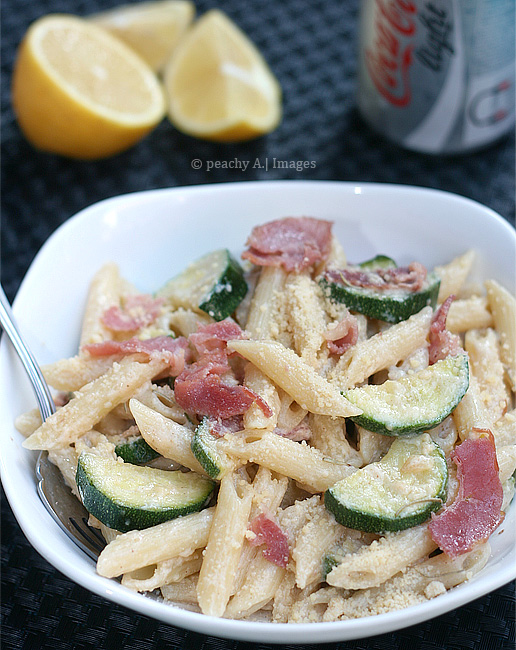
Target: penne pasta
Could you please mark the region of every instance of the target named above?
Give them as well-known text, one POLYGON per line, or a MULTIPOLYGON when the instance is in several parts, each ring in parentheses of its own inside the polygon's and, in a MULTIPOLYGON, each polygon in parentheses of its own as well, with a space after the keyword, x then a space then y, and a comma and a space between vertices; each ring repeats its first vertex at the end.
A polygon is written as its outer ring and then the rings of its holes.
POLYGON ((410 356, 413 352, 426 344, 432 317, 432 311, 430 307, 426 307, 417 314, 412 316, 407 320, 394 325, 364 341, 360 342, 341 356, 336 366, 329 376, 330 381, 342 388, 350 388, 365 381, 369 377, 381 370, 394 365, 410 356))
POLYGON ((321 492, 357 469, 348 464, 325 457, 316 448, 284 438, 268 431, 260 439, 253 442, 246 443, 238 439, 228 439, 225 448, 228 453, 238 459, 260 464, 275 472, 294 479, 313 492, 321 492))
POLYGON ((333 386, 308 365, 292 350, 274 341, 262 341, 241 340, 228 342, 228 348, 237 352, 257 367, 305 409, 310 412, 337 417, 347 417, 360 414, 360 410, 355 407, 333 386))
POLYGON ((192 431, 183 425, 167 418, 135 399, 131 399, 129 405, 142 436, 152 448, 164 457, 173 460, 190 469, 204 475, 205 472, 191 451, 192 431))
POLYGON ((155 360, 144 364, 129 357, 113 365, 108 372, 88 384, 63 407, 50 416, 23 444, 28 449, 54 449, 64 447, 74 442, 82 435, 89 430, 117 405, 128 400, 137 388, 160 373, 166 366, 166 362, 155 360))
POLYGON ((447 264, 434 268, 435 272, 441 280, 438 298, 438 303, 442 303, 449 295, 458 295, 466 280, 469 274, 475 259, 475 253, 472 249, 462 255, 457 257, 447 264))
POLYGON ((91 282, 84 314, 80 339, 80 347, 88 344, 97 343, 112 338, 111 332, 105 326, 102 321, 102 317, 105 311, 112 306, 119 305, 122 291, 122 281, 120 277, 118 268, 114 263, 110 263, 103 266, 97 273, 91 282))
POLYGON ((485 283, 487 291, 487 296, 489 307, 492 313, 496 330, 499 332, 501 341, 501 358, 507 369, 513 391, 516 391, 516 298, 510 294, 507 290, 494 280, 490 280, 485 283))
POLYGON ((431 537, 427 525, 421 525, 396 533, 388 533, 378 541, 374 541, 369 545, 363 547, 356 552, 346 556, 336 567, 331 570, 326 579, 329 585, 347 589, 364 589, 379 586, 408 566, 413 564, 428 555, 438 547, 431 537))
POLYGON ((197 585, 198 602, 202 612, 209 615, 222 616, 228 603, 244 542, 244 536, 247 526, 252 503, 252 490, 250 486, 234 475, 228 473, 222 479, 216 507, 197 585))
POLYGON ((183 516, 144 530, 135 530, 119 535, 104 548, 97 561, 97 572, 104 577, 115 577, 180 556, 190 555, 200 548, 206 547, 215 509, 212 507, 193 514, 183 516))

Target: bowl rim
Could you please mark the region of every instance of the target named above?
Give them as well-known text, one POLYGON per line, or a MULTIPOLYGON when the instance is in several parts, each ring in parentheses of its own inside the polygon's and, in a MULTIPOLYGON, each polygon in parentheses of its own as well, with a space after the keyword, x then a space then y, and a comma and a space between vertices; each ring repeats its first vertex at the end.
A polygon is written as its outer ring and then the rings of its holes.
MULTIPOLYGON (((128 590, 112 580, 81 572, 79 576, 70 574, 70 556, 62 554, 39 537, 17 497, 15 487, 10 480, 8 468, 0 457, 0 471, 6 495, 17 520, 32 546, 57 569, 82 586, 107 599, 167 623, 208 635, 239 640, 253 640, 257 638, 269 643, 318 643, 356 639, 396 630, 431 619, 484 595, 516 578, 516 565, 501 567, 476 580, 463 584, 432 600, 409 608, 365 618, 325 623, 303 624, 254 622, 216 618, 164 604, 128 590)), ((441 190, 407 185, 344 181, 277 180, 273 181, 248 181, 172 187, 133 192, 108 198, 86 207, 65 221, 45 242, 35 257, 21 284, 13 306, 15 314, 41 256, 51 249, 60 238, 67 236, 84 220, 88 220, 98 212, 116 205, 130 204, 153 197, 161 198, 170 196, 193 195, 208 196, 213 193, 235 195, 250 188, 266 191, 285 191, 293 187, 310 191, 317 188, 353 194, 364 192, 377 195, 433 197, 479 213, 479 218, 491 220, 509 235, 516 251, 516 231, 508 221, 491 209, 471 199, 441 190)), ((0 362, 4 359, 6 343, 2 341, 0 362)), ((49 525, 57 526, 49 514, 45 512, 49 525)))

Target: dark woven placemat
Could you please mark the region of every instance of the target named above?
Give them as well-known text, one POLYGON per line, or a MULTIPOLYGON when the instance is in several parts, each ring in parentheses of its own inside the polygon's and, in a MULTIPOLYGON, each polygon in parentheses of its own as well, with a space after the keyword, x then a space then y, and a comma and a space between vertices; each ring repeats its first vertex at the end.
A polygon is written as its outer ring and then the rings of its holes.
MULTIPOLYGON (((224 10, 254 39, 278 77, 284 91, 284 116, 281 126, 271 135, 251 143, 225 146, 198 141, 180 134, 165 121, 138 146, 116 157, 98 162, 77 162, 37 152, 22 138, 11 109, 9 89, 15 50, 30 22, 48 12, 67 12, 83 15, 117 4, 115 0, 4 0, 1 6, 2 211, 2 283, 12 300, 24 274, 43 241, 66 219, 93 202, 125 192, 180 185, 227 181, 294 179, 331 179, 412 184, 451 191, 485 203, 514 224, 514 136, 508 137, 485 151, 444 160, 402 151, 373 134, 358 117, 355 106, 357 0, 248 0, 196 1, 198 15, 215 6, 224 10), (207 161, 270 161, 274 159, 288 162, 288 166, 261 168, 207 170, 207 161), (306 161, 316 165, 298 170, 291 164, 306 161), (192 160, 201 160, 201 170, 192 169, 192 160)), ((108 649, 141 650, 164 648, 215 650, 265 649, 273 646, 216 639, 174 628, 109 603, 79 587, 56 571, 31 548, 20 530, 2 492, 2 642, 5 649, 64 650, 108 649)), ((440 649, 503 650, 514 647, 514 587, 513 583, 435 620, 394 633, 346 643, 303 646, 307 648, 378 650, 440 649)))

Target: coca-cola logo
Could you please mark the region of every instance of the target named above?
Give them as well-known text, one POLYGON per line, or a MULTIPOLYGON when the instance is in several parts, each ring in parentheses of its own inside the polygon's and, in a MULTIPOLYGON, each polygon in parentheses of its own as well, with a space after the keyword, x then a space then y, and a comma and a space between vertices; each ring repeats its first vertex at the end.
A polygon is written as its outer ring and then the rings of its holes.
POLYGON ((400 107, 407 106, 411 100, 411 91, 409 79, 409 69, 413 62, 413 45, 409 39, 416 33, 416 27, 415 18, 417 11, 415 3, 408 0, 375 0, 374 38, 371 49, 366 49, 365 54, 367 69, 374 84, 380 94, 392 105, 400 107))

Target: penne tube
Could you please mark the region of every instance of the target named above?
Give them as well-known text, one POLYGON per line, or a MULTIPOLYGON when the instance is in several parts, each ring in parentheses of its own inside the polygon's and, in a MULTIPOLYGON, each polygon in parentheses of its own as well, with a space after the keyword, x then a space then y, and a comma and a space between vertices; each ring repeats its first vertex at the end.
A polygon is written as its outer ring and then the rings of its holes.
POLYGON ((485 283, 487 291, 487 296, 489 307, 493 315, 495 327, 500 336, 501 342, 501 357, 503 362, 507 369, 513 391, 516 391, 516 298, 512 295, 503 287, 494 280, 490 280, 485 283))
POLYGON ((293 398, 303 408, 311 412, 336 417, 347 417, 360 414, 360 410, 351 404, 340 392, 300 358, 293 350, 286 348, 281 344, 273 341, 238 340, 228 342, 228 348, 237 352, 257 367, 275 383, 293 398))
POLYGON ((252 488, 234 474, 227 474, 222 478, 212 525, 197 583, 198 602, 202 612, 207 615, 222 616, 228 603, 244 542, 244 536, 247 528, 252 502, 252 488))
POLYGON ((492 424, 487 416, 476 377, 470 373, 470 378, 468 390, 461 401, 452 413, 452 417, 459 437, 463 441, 468 438, 473 428, 489 428, 492 424))
POLYGON ((108 371, 113 366, 113 357, 108 357, 94 358, 87 354, 78 354, 78 355, 49 364, 42 367, 42 371, 47 383, 55 389, 67 392, 72 392, 77 391, 87 384, 96 379, 108 371))
POLYGON ((434 269, 435 272, 441 280, 438 297, 438 304, 442 303, 449 295, 458 295, 465 282, 475 260, 475 253, 472 249, 462 255, 455 258, 446 265, 438 266, 434 269))
POLYGON ((329 550, 342 535, 343 527, 338 524, 335 519, 327 510, 323 509, 317 513, 315 517, 305 524, 296 537, 294 548, 292 552, 292 557, 295 563, 295 583, 298 588, 303 589, 313 582, 323 582, 322 567, 322 559, 329 550))
POLYGON ((488 307, 488 302, 486 296, 474 296, 470 298, 456 300, 451 303, 446 321, 446 326, 449 331, 453 333, 462 333, 472 329, 479 329, 493 326, 493 317, 491 312, 488 307))
POLYGON ((206 546, 215 508, 211 507, 199 512, 183 516, 143 530, 135 530, 119 535, 102 550, 97 562, 97 572, 103 577, 115 577, 179 556, 185 556, 190 555, 198 549, 206 546))
POLYGON ((505 413, 509 405, 509 394, 505 384, 503 366, 500 358, 498 337, 494 331, 490 328, 483 330, 470 330, 465 337, 465 348, 469 356, 471 372, 477 380, 479 393, 484 406, 485 417, 489 423, 494 423, 505 413))
MULTIPOLYGON (((173 603, 180 603, 184 605, 197 605, 197 575, 193 575, 185 578, 182 582, 166 584, 161 587, 161 593, 165 601, 173 603)), ((197 607, 195 611, 199 611, 197 607)))
POLYGON ((318 354, 324 342, 323 334, 327 327, 320 286, 306 274, 296 274, 290 273, 287 278, 285 288, 289 325, 289 329, 292 333, 293 341, 293 348, 300 357, 310 366, 316 369, 319 365, 318 354))
POLYGON ((370 545, 364 546, 354 553, 348 555, 326 576, 326 582, 330 585, 346 589, 364 589, 379 586, 408 566, 426 556, 438 547, 431 537, 426 523, 397 533, 388 533, 378 541, 373 541, 370 545))
POLYGON ((49 417, 23 444, 27 449, 52 449, 61 448, 73 443, 82 435, 88 431, 117 405, 128 400, 139 387, 163 371, 167 364, 164 360, 152 360, 147 363, 141 363, 128 357, 114 364, 110 370, 84 387, 72 400, 49 417))
POLYGON ((341 388, 350 388, 365 381, 369 377, 379 371, 390 367, 405 359, 418 349, 425 345, 430 327, 432 316, 432 307, 427 307, 407 320, 391 326, 366 340, 359 343, 341 356, 338 363, 329 376, 330 381, 341 388))
POLYGON ((123 575, 121 582, 122 585, 139 592, 148 592, 162 587, 168 584, 180 582, 189 576, 199 572, 202 562, 202 553, 200 549, 187 557, 178 556, 138 570, 123 575))
POLYGON ((102 322, 102 317, 105 311, 111 307, 120 304, 122 289, 122 282, 117 265, 112 262, 103 266, 94 277, 90 285, 82 326, 80 341, 80 347, 89 344, 101 342, 112 338, 112 333, 105 326, 102 322))
POLYGON ((265 559, 261 553, 258 553, 250 564, 248 568, 246 579, 239 591, 232 597, 224 612, 224 617, 238 619, 246 617, 262 608, 271 601, 282 582, 285 576, 286 572, 284 568, 277 566, 265 559))
POLYGON ((238 459, 260 464, 278 473, 291 478, 297 481, 314 492, 322 492, 333 485, 338 481, 357 469, 345 463, 324 457, 320 451, 303 443, 298 443, 270 432, 266 432, 260 439, 253 442, 247 443, 234 437, 228 438, 224 447, 227 452, 238 459))
POLYGON ((191 443, 193 436, 192 430, 174 421, 169 419, 135 399, 130 399, 129 406, 142 436, 149 445, 162 456, 178 463, 202 475, 206 475, 206 473, 195 457, 191 449, 191 443))

